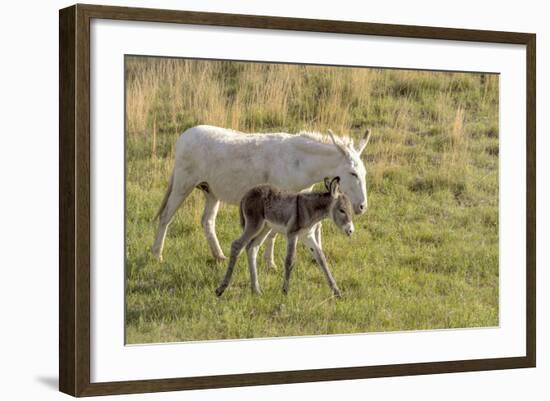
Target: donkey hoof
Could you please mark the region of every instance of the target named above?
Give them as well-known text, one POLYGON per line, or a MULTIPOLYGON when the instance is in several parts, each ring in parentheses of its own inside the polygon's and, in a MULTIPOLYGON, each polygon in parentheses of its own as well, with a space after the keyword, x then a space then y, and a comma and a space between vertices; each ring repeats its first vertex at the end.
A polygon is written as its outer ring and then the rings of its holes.
POLYGON ((160 262, 164 261, 163 260, 162 254, 158 253, 160 252, 154 249, 151 250, 154 257, 155 258, 160 262))
POLYGON ((276 271, 278 270, 277 265, 273 262, 269 263, 268 262, 267 269, 267 270, 272 271, 276 271))
POLYGON ((220 256, 215 256, 215 259, 216 263, 222 263, 226 261, 227 259, 227 257, 223 255, 218 255, 220 256))
POLYGON ((334 297, 338 298, 342 298, 342 294, 340 290, 338 289, 336 289, 332 292, 334 292, 334 297))
POLYGON ((221 286, 219 287, 215 290, 215 292, 217 296, 217 297, 221 297, 221 296, 223 293, 225 289, 225 288, 221 286))

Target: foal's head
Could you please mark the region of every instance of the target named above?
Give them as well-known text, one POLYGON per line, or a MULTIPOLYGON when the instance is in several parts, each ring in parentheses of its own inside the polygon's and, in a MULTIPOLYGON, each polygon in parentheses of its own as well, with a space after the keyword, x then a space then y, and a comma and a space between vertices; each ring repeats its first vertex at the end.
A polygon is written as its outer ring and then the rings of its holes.
POLYGON ((335 177, 333 180, 325 179, 325 185, 327 190, 332 198, 332 201, 330 207, 330 216, 334 222, 346 235, 351 236, 354 230, 354 226, 352 221, 353 211, 352 205, 347 195, 340 190, 340 177, 335 177))

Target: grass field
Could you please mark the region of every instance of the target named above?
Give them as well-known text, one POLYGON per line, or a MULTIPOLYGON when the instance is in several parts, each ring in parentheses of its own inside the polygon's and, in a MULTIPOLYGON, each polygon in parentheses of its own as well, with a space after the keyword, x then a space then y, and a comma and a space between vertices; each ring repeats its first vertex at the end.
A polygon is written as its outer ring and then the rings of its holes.
MULTIPOLYGON (((498 326, 498 75, 264 64, 130 57, 126 61, 126 342, 137 343, 428 329, 498 326), (350 239, 342 235, 330 221, 323 224, 323 247, 344 298, 334 300, 323 276, 303 246, 299 248, 289 296, 281 294, 284 241, 279 239, 275 250, 278 271, 268 271, 259 257, 259 278, 264 295, 251 295, 245 255, 240 257, 232 284, 220 300, 213 293, 227 266, 214 263, 200 224, 203 205, 202 193, 195 191, 183 204, 169 228, 162 263, 154 259, 150 251, 157 225, 150 221, 161 203, 172 167, 176 138, 186 129, 197 124, 210 124, 251 132, 315 130, 359 137, 368 125, 374 134, 364 155, 370 206, 366 214, 355 217, 356 234, 350 239)), ((227 256, 231 242, 240 234, 237 207, 223 205, 217 218, 217 235, 227 256)))

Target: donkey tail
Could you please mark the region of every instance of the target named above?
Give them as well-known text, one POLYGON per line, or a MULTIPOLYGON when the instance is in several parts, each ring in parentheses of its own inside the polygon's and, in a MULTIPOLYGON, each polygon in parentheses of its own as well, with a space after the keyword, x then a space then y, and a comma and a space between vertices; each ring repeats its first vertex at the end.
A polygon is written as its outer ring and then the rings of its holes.
POLYGON ((241 200, 239 207, 239 212, 240 224, 243 229, 245 226, 245 221, 243 209, 243 203, 241 200))
POLYGON ((161 204, 157 212, 151 221, 155 221, 161 214, 164 210, 166 206, 169 197, 171 193, 173 187, 174 175, 174 170, 171 175, 168 187, 161 204))

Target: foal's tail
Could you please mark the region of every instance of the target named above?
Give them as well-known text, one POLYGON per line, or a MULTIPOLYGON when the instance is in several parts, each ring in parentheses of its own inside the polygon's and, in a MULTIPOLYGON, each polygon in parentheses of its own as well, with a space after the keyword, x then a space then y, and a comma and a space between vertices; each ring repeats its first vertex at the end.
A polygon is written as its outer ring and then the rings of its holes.
POLYGON ((151 221, 155 221, 161 214, 164 210, 166 206, 169 197, 171 193, 173 187, 174 175, 174 170, 171 175, 168 187, 161 204, 159 209, 151 221))

